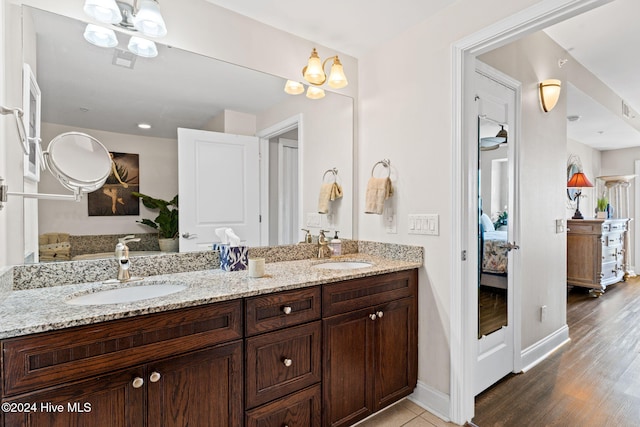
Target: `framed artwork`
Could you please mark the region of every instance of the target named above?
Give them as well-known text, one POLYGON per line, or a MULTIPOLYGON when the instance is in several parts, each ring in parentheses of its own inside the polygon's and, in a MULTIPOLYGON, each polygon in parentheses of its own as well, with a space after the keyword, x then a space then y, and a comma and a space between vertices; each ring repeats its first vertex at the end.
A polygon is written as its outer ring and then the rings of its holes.
POLYGON ((38 182, 40 178, 40 151, 41 99, 41 92, 30 66, 26 62, 23 66, 23 121, 27 139, 28 147, 28 153, 24 155, 24 178, 34 182, 38 182))
POLYGON ((140 202, 138 198, 133 196, 132 192, 139 192, 139 155, 135 154, 114 152, 110 152, 112 163, 112 170, 103 187, 87 195, 88 203, 88 216, 107 216, 140 215, 140 202))

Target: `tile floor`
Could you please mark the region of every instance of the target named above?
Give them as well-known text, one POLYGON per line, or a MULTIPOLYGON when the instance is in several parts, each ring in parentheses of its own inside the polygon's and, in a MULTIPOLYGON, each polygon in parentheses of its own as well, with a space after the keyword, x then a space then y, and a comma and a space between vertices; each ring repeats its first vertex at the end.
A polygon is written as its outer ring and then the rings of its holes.
POLYGON ((356 425, 358 427, 450 427, 457 426, 454 424, 443 421, 439 418, 407 399, 405 399, 386 409, 372 417, 367 419, 356 425))

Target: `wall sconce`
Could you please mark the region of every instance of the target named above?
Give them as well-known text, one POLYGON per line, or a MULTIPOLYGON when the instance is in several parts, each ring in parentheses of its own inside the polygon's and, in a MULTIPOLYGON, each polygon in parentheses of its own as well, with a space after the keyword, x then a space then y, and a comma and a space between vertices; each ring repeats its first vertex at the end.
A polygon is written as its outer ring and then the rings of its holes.
POLYGON ((584 219, 583 216, 579 210, 579 204, 582 188, 586 188, 593 187, 593 184, 591 183, 583 172, 575 172, 571 177, 567 183, 567 188, 579 188, 580 190, 575 194, 573 200, 577 201, 577 207, 572 219, 584 219))
MULTIPOLYGON (((318 87, 322 85, 326 82, 331 87, 337 89, 343 88, 347 86, 348 82, 341 63, 337 55, 327 58, 323 63, 314 47, 307 64, 302 71, 304 79, 313 86, 308 87, 306 96, 311 99, 319 99, 325 96, 324 90, 318 87), (329 60, 333 61, 328 79, 324 70, 326 64, 329 60)), ((301 83, 288 80, 285 86, 285 92, 294 95, 300 94, 304 91, 304 87, 301 83)))
POLYGON ((542 108, 544 112, 550 112, 556 105, 559 99, 561 88, 561 81, 556 79, 549 79, 545 80, 539 84, 539 95, 542 108))

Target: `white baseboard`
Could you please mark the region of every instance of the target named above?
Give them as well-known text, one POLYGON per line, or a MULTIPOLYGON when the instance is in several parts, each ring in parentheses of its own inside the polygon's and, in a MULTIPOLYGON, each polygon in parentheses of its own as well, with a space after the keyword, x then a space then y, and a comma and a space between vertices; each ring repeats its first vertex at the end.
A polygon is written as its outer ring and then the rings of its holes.
POLYGON ((449 412, 450 414, 450 396, 439 391, 419 381, 418 380, 416 388, 412 394, 408 398, 416 404, 447 422, 450 421, 449 412))
POLYGON ((565 325, 554 332, 521 352, 522 364, 523 367, 522 372, 526 372, 548 357, 553 352, 560 347, 570 341, 568 325, 565 325))

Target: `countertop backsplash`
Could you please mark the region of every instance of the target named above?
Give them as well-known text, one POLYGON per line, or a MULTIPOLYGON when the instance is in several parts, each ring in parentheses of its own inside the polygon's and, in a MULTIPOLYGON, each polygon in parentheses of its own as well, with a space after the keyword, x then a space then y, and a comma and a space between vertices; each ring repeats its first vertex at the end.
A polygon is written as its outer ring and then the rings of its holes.
MULTIPOLYGON (((15 266, 0 276, 0 300, 4 291, 32 289, 55 286, 101 281, 116 278, 118 265, 114 258, 107 259, 55 262, 15 266)), ((151 255, 140 257, 132 257, 130 271, 132 276, 144 277, 167 274, 216 269, 220 268, 219 251, 210 251, 151 255)), ((400 260, 423 263, 423 248, 419 246, 342 239, 342 255, 361 253, 400 260)), ((250 248, 248 257, 264 257, 267 263, 308 259, 317 257, 318 248, 317 244, 299 243, 301 244, 250 248)))

